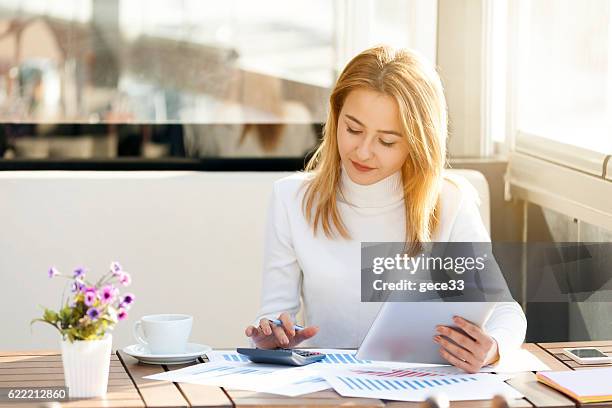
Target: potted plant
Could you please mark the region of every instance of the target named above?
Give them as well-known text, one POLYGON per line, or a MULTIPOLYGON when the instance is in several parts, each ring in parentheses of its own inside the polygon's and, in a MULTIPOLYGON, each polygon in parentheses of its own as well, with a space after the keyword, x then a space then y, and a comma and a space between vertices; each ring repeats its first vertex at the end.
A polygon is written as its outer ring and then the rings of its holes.
POLYGON ((45 322, 56 328, 62 336, 61 347, 65 381, 71 398, 93 397, 104 395, 107 389, 112 339, 110 332, 116 323, 127 318, 129 309, 135 299, 132 293, 120 294, 119 286, 128 286, 132 282, 129 273, 125 272, 118 262, 112 262, 109 271, 94 283, 88 280, 88 274, 85 268, 79 267, 70 275, 61 274, 54 266, 48 270, 48 278, 62 277, 67 279, 72 293, 67 299, 62 299, 61 308, 57 311, 45 308, 42 318, 33 319, 31 323, 38 322, 45 322))

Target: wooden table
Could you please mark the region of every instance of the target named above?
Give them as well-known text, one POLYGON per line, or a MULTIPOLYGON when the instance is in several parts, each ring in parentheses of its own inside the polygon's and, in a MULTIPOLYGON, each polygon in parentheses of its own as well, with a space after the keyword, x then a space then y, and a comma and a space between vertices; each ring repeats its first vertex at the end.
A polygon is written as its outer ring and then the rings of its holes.
MULTIPOLYGON (((298 397, 289 397, 209 386, 165 382, 143 379, 144 376, 185 367, 183 366, 160 366, 140 364, 134 359, 120 351, 111 356, 111 362, 108 392, 105 398, 72 400, 49 406, 74 407, 253 407, 273 406, 277 408, 284 407, 314 406, 397 407, 418 407, 417 403, 382 401, 377 399, 349 398, 342 397, 332 390, 318 392, 298 397)), ((36 351, 27 352, 0 352, 0 387, 25 387, 64 386, 61 358, 58 352, 36 351)), ((550 408, 577 407, 576 403, 554 390, 537 382, 533 373, 527 372, 510 379, 508 383, 524 394, 525 398, 512 403, 512 407, 546 407, 550 408)), ((605 352, 612 353, 612 341, 597 341, 593 342, 547 343, 524 344, 525 348, 534 354, 554 370, 584 369, 561 353, 562 347, 592 346, 599 347, 605 352)), ((460 401, 450 404, 454 408, 471 407, 490 407, 489 401, 460 401)), ((46 405, 22 403, 18 407, 40 407, 46 405)), ((588 404, 589 407, 612 407, 612 403, 605 404, 588 404)), ((7 403, 0 403, 0 407, 13 406, 7 403)))

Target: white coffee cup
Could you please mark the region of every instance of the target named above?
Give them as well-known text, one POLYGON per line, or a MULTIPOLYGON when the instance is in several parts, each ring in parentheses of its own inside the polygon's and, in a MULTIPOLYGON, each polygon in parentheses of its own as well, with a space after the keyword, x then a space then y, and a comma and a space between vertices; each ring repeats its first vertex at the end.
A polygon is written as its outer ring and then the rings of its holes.
POLYGON ((182 314, 156 314, 144 316, 134 324, 133 331, 135 337, 139 343, 147 347, 152 354, 173 354, 184 353, 186 350, 187 342, 192 328, 193 316, 182 314))

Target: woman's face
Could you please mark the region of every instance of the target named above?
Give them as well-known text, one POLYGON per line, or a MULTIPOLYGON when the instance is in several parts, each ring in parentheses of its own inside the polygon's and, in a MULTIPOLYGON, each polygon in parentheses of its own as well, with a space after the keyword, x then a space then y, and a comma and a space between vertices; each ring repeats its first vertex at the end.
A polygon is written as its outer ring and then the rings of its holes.
POLYGON ((392 97, 369 89, 360 88, 350 92, 346 98, 338 119, 337 139, 339 152, 342 163, 352 181, 358 184, 367 185, 375 183, 400 170, 408 156, 408 144, 401 131, 398 105, 392 97))

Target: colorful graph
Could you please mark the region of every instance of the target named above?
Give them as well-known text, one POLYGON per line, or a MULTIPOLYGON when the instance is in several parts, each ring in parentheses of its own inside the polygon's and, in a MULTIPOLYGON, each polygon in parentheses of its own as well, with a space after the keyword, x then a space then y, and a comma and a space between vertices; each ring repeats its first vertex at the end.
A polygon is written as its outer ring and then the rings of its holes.
POLYGON ((326 381, 324 378, 316 376, 311 376, 313 377, 306 378, 306 379, 295 382, 293 385, 298 385, 314 383, 322 383, 326 381))
POLYGON ((378 379, 361 378, 357 377, 339 376, 338 379, 344 383, 350 390, 370 391, 393 390, 417 390, 430 389, 438 387, 459 384, 467 382, 477 381, 476 377, 445 378, 435 379, 431 378, 425 379, 398 380, 378 379))
POLYGON ((322 360, 318 363, 337 364, 371 364, 371 360, 360 360, 355 358, 355 354, 345 353, 326 353, 326 358, 322 360))
POLYGON ((208 377, 219 377, 229 375, 248 375, 252 374, 254 375, 269 374, 274 372, 277 370, 266 369, 258 367, 248 366, 221 366, 206 366, 211 363, 199 365, 196 369, 191 370, 190 375, 195 376, 205 375, 208 377))
POLYGON ((351 370, 355 373, 384 377, 427 377, 444 376, 448 374, 438 373, 434 371, 421 370, 409 369, 405 369, 401 370, 385 371, 357 370, 351 370))
POLYGON ((250 361, 247 356, 241 354, 235 353, 229 353, 225 354, 222 354, 222 356, 225 361, 240 362, 248 362, 250 361))
MULTIPOLYGON (((325 358, 318 363, 335 364, 371 364, 371 360, 361 360, 356 358, 354 353, 334 353, 327 353, 325 358)), ((208 354, 209 361, 245 362, 251 361, 244 355, 234 352, 226 352, 220 353, 216 352, 212 352, 208 354)))

